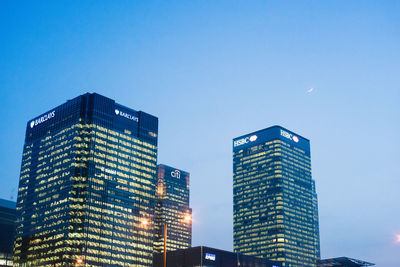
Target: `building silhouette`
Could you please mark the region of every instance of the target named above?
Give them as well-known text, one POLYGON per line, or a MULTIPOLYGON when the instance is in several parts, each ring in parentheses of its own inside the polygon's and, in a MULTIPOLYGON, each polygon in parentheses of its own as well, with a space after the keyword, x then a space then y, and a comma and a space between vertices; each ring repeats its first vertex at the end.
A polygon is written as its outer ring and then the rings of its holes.
MULTIPOLYGON (((279 264, 266 259, 241 254, 203 246, 198 246, 185 249, 181 249, 173 251, 169 251, 166 255, 166 267, 184 267, 188 266, 205 267, 281 267, 279 264)), ((154 261, 154 267, 163 266, 163 253, 155 254, 154 261)))
POLYGON ((338 258, 334 258, 317 260, 317 267, 359 267, 372 266, 376 265, 374 263, 366 262, 362 260, 346 257, 336 257, 338 258))

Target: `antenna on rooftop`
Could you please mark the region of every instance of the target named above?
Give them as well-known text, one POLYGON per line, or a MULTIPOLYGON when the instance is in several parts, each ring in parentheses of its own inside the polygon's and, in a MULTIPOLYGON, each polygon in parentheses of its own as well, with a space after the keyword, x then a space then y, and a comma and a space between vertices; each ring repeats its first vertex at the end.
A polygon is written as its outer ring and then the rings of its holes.
POLYGON ((14 198, 14 193, 15 189, 14 187, 11 191, 10 201, 11 199, 13 202, 14 198))

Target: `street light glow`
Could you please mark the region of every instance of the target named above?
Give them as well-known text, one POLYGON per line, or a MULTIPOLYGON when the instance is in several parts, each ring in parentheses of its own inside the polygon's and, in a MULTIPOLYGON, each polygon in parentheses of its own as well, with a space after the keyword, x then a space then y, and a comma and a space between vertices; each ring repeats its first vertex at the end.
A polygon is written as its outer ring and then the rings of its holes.
POLYGON ((77 265, 78 264, 82 264, 83 263, 83 259, 79 258, 77 259, 76 260, 77 265))
POLYGON ((144 218, 141 220, 141 224, 144 226, 147 226, 149 223, 148 219, 144 218))
POLYGON ((184 218, 184 219, 186 222, 190 222, 192 219, 190 215, 186 215, 184 218))

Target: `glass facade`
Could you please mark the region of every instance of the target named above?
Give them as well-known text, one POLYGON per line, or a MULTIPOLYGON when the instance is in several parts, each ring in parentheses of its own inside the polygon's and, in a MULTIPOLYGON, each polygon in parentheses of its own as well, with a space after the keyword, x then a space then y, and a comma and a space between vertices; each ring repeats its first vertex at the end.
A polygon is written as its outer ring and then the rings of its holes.
POLYGON ((315 184, 315 180, 312 180, 313 192, 313 204, 314 214, 313 212, 314 220, 314 232, 316 251, 316 255, 317 259, 320 259, 320 247, 319 228, 319 224, 318 205, 318 201, 315 184))
POLYGON ((156 192, 155 226, 155 232, 154 253, 161 253, 164 249, 164 224, 167 224, 167 251, 173 251, 179 249, 185 249, 191 247, 192 225, 191 219, 192 215, 192 211, 189 205, 189 185, 190 177, 189 173, 166 165, 161 164, 157 166, 157 179, 158 177, 156 192))
POLYGON ((266 258, 278 262, 283 266, 315 266, 317 258, 319 258, 319 245, 317 199, 311 175, 310 144, 308 140, 290 131, 279 126, 275 126, 233 139, 233 187, 234 251, 239 253, 266 258))
POLYGON ((17 203, 18 218, 14 251, 14 266, 92 266, 152 266, 153 240, 153 227, 151 223, 146 225, 140 222, 145 220, 151 222, 154 215, 157 150, 158 118, 120 105, 113 100, 100 95, 87 93, 71 100, 28 122, 23 153, 17 203))
POLYGON ((16 211, 16 202, 3 199, 0 199, 0 267, 7 266, 13 266, 13 261, 12 261, 14 238, 15 233, 16 211))

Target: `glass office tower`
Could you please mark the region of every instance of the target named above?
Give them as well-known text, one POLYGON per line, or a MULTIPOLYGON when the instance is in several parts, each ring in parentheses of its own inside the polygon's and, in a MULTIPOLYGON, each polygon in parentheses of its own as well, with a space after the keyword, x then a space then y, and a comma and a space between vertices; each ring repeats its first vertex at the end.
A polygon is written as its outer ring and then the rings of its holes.
POLYGON ((309 140, 279 126, 275 126, 252 133, 233 139, 233 183, 234 251, 243 254, 261 257, 278 262, 283 266, 315 266, 319 253, 319 241, 317 217, 317 203, 311 175, 310 146, 309 140))
POLYGON ((20 178, 17 205, 18 220, 14 250, 14 266, 152 266, 153 232, 152 225, 143 222, 151 222, 154 215, 157 149, 158 119, 154 116, 119 105, 113 100, 100 95, 87 93, 71 100, 43 114, 27 123, 20 178))
POLYGON ((158 179, 156 191, 155 227, 155 232, 154 253, 159 253, 163 252, 164 246, 164 224, 167 223, 167 251, 171 251, 179 249, 185 249, 191 247, 192 226, 191 221, 192 211, 189 205, 189 185, 190 177, 189 173, 166 165, 161 164, 157 166, 157 177, 158 179))

